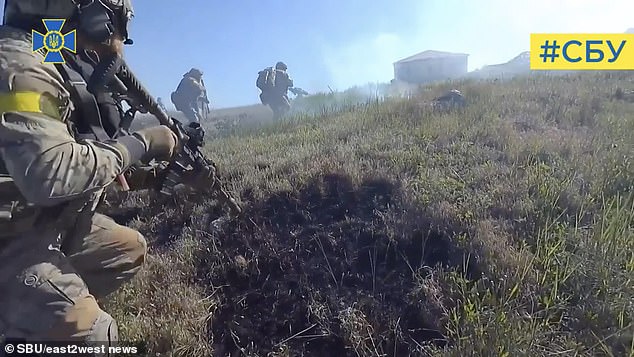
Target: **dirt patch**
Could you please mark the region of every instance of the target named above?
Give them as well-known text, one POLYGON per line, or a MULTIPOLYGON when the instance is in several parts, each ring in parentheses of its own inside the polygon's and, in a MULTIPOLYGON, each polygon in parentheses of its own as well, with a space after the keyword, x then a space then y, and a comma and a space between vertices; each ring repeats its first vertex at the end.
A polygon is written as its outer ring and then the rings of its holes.
MULTIPOLYGON (((418 345, 431 342, 442 345, 445 341, 435 322, 423 314, 425 303, 411 294, 415 287, 414 272, 423 266, 443 265, 460 266, 462 255, 445 235, 432 229, 432 218, 420 216, 399 234, 394 234, 393 227, 386 218, 402 211, 399 188, 387 180, 373 178, 356 187, 348 177, 334 174, 317 178, 297 192, 279 192, 249 207, 248 214, 254 223, 234 222, 210 242, 209 252, 200 257, 199 282, 210 288, 208 292, 223 300, 209 323, 209 332, 215 346, 215 355, 258 354, 278 351, 307 356, 386 355, 408 355, 418 345)), ((242 195, 249 199, 249 191, 242 195)))
MULTIPOLYGON (((195 282, 220 301, 207 323, 208 337, 214 348, 214 356, 240 355, 275 356, 399 356, 419 353, 421 344, 445 345, 439 309, 420 294, 420 279, 425 277, 425 266, 443 265, 461 269, 464 254, 445 232, 461 232, 460 227, 448 227, 448 222, 426 215, 423 210, 404 205, 403 193, 398 185, 386 179, 368 179, 357 186, 345 175, 330 174, 314 178, 299 190, 277 192, 258 202, 249 190, 242 192, 242 201, 247 202, 245 218, 225 225, 223 231, 205 235, 206 249, 200 252, 195 282)), ((100 209, 121 224, 129 224, 135 217, 141 220, 140 232, 145 235, 155 252, 169 248, 170 243, 179 238, 185 227, 206 231, 210 220, 221 214, 221 209, 212 205, 208 198, 196 196, 164 200, 151 199, 142 192, 110 196, 111 207, 100 209)), ((466 273, 476 272, 476 262, 472 262, 466 273)))
POLYGON ((155 251, 161 251, 169 248, 169 244, 180 238, 184 228, 193 226, 193 217, 201 216, 207 207, 203 207, 203 204, 209 204, 207 197, 190 195, 178 193, 171 197, 163 197, 158 194, 150 193, 147 189, 128 193, 113 191, 108 193, 107 203, 101 206, 97 211, 107 215, 121 225, 129 225, 135 218, 143 222, 140 227, 136 227, 145 237, 155 251))

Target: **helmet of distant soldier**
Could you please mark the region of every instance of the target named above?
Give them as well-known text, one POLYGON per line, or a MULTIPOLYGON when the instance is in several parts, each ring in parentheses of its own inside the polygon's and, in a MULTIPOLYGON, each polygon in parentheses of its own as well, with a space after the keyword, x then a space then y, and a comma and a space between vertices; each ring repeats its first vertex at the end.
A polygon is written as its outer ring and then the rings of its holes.
POLYGON ((131 0, 9 0, 5 0, 3 24, 19 28, 28 31, 41 28, 43 19, 65 19, 67 24, 74 27, 79 34, 97 43, 107 43, 114 34, 118 33, 123 39, 125 44, 132 44, 133 40, 129 39, 128 26, 134 14, 131 0))
POLYGON ((287 70, 287 65, 283 62, 279 61, 281 62, 277 62, 275 66, 275 69, 280 70, 287 70))
POLYGON ((196 68, 191 68, 186 74, 186 76, 195 77, 195 78, 199 78, 203 76, 203 73, 200 69, 196 68))

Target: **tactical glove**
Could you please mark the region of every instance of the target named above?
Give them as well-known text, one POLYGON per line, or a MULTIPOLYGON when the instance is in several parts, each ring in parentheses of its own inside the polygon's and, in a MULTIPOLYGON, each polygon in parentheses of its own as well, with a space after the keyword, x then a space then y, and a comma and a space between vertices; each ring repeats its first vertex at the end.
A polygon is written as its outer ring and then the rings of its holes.
POLYGON ((211 165, 209 165, 199 170, 192 170, 185 173, 183 179, 183 184, 184 184, 196 190, 204 191, 206 189, 210 189, 215 185, 216 179, 216 169, 211 165))
POLYGON ((142 129, 132 134, 139 138, 144 142, 146 149, 146 153, 142 159, 142 161, 147 162, 153 159, 169 161, 175 154, 178 148, 178 138, 166 125, 160 125, 159 126, 142 129))
POLYGON ((150 165, 133 165, 125 174, 126 179, 131 190, 138 190, 156 187, 158 182, 160 181, 160 176, 169 164, 166 162, 162 161, 160 162, 156 162, 150 165))

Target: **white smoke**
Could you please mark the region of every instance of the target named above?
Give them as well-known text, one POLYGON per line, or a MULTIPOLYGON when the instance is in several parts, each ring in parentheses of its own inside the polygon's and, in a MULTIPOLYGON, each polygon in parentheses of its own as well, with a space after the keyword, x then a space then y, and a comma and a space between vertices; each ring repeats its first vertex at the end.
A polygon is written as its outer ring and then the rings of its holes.
POLYGON ((363 85, 370 82, 389 82, 393 75, 393 62, 395 62, 395 56, 408 53, 409 47, 397 34, 381 33, 376 35, 354 41, 342 48, 336 48, 326 45, 323 49, 324 62, 329 70, 333 89, 344 90, 354 85, 363 85))
POLYGON ((408 56, 430 49, 444 51, 469 53, 469 71, 487 65, 507 62, 521 52, 529 49, 530 33, 540 32, 587 33, 621 33, 627 28, 632 26, 634 10, 634 0, 539 0, 527 1, 483 0, 476 2, 469 2, 461 0, 435 0, 431 1, 420 1, 418 6, 413 6, 410 13, 417 17, 418 26, 414 30, 385 33, 381 32, 367 35, 339 46, 322 45, 323 61, 328 69, 331 82, 339 90, 371 82, 389 82, 393 77, 393 62, 408 56))

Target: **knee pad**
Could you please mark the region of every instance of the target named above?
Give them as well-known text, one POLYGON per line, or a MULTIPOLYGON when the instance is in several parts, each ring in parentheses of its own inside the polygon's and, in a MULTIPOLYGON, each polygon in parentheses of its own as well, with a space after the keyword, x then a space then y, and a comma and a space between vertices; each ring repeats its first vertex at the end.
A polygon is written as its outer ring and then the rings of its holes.
POLYGON ((139 232, 137 230, 137 242, 139 246, 138 246, 137 250, 139 255, 144 257, 147 255, 148 247, 147 241, 143 235, 139 232))
POLYGON ((103 343, 114 347, 117 343, 119 338, 118 335, 118 327, 116 321, 109 314, 102 310, 101 310, 96 319, 93 325, 92 330, 88 337, 86 341, 89 343, 103 343))
POLYGON ((120 235, 119 239, 123 246, 123 250, 124 254, 119 257, 118 261, 122 263, 126 263, 134 265, 136 267, 140 267, 145 260, 148 248, 146 239, 142 234, 135 230, 125 227, 123 227, 116 233, 120 235))

